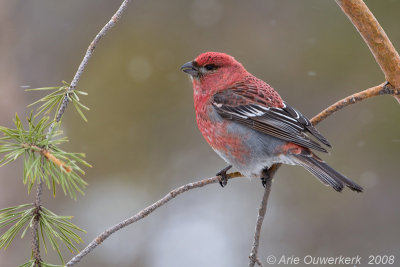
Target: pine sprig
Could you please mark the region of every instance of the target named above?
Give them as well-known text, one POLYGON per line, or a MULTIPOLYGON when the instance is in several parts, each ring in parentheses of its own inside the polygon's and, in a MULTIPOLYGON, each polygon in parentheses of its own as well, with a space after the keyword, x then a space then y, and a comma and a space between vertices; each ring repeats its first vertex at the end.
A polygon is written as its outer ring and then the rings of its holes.
MULTIPOLYGON (((12 242, 18 233, 23 229, 21 236, 22 239, 25 235, 28 228, 32 227, 32 222, 35 216, 38 216, 42 241, 47 254, 47 248, 46 239, 51 245, 53 249, 57 251, 61 261, 64 263, 60 249, 60 242, 64 244, 71 252, 78 251, 76 244, 83 242, 80 236, 75 232, 87 232, 70 222, 73 216, 60 216, 41 206, 37 211, 37 215, 35 215, 36 211, 36 207, 31 203, 7 208, 0 210, 0 229, 9 227, 0 238, 0 249, 2 248, 6 249, 12 242)), ((20 266, 34 266, 32 260, 20 266)), ((57 266, 55 265, 47 265, 50 266, 57 266)))
POLYGON ((29 222, 33 219, 32 213, 34 209, 33 204, 24 204, 16 206, 7 208, 0 210, 0 229, 12 225, 4 234, 0 236, 0 249, 2 248, 6 249, 11 243, 16 236, 19 231, 25 226, 25 228, 21 237, 22 238, 26 232, 29 227, 30 223, 29 222), (22 210, 27 207, 30 206, 30 209, 22 210))
POLYGON ((87 122, 87 119, 81 109, 90 110, 90 109, 81 103, 78 95, 88 95, 87 93, 82 91, 76 90, 70 90, 70 84, 62 80, 63 85, 58 87, 44 87, 40 88, 28 89, 25 91, 54 91, 49 94, 41 98, 28 106, 29 107, 42 103, 37 109, 36 117, 42 114, 47 115, 51 113, 54 109, 59 110, 64 98, 67 97, 70 102, 72 102, 75 108, 84 121, 87 122))
POLYGON ((47 254, 47 245, 45 240, 47 239, 50 243, 53 249, 57 251, 61 261, 64 263, 60 250, 59 241, 61 241, 71 252, 78 251, 78 248, 74 245, 83 242, 80 236, 76 233, 77 231, 81 232, 86 233, 86 231, 71 223, 72 216, 60 216, 55 214, 46 208, 42 207, 40 210, 40 215, 39 220, 40 230, 44 246, 46 252, 47 254))
POLYGON ((0 131, 4 135, 0 140, 0 153, 5 153, 4 157, 0 161, 0 167, 5 165, 23 156, 24 160, 23 182, 28 185, 28 193, 36 181, 44 181, 49 189, 52 188, 54 196, 56 191, 56 184, 60 184, 64 194, 69 194, 71 198, 76 199, 76 191, 83 193, 82 189, 88 184, 80 176, 85 174, 78 164, 92 167, 83 158, 86 156, 82 153, 70 153, 62 150, 57 146, 68 141, 67 137, 61 137, 62 131, 58 130, 54 126, 51 135, 51 139, 46 138, 45 130, 50 126, 49 117, 44 117, 35 124, 32 113, 27 119, 28 123, 28 129, 26 130, 17 114, 14 121, 16 129, 12 129, 0 126, 0 131))

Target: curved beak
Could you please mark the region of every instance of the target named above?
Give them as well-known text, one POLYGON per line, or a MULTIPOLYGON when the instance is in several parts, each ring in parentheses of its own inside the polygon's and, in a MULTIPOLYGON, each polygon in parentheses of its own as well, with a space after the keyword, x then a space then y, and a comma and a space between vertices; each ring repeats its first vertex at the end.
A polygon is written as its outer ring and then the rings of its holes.
POLYGON ((189 62, 188 62, 183 65, 182 65, 180 69, 184 72, 192 76, 198 76, 199 72, 199 68, 196 66, 195 62, 191 61, 189 62))

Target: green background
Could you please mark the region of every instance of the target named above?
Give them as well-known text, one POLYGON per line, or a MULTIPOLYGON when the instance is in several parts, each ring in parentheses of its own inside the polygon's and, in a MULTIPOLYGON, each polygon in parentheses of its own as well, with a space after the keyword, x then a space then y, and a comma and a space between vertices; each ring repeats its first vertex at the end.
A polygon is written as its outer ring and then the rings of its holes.
MULTIPOLYGON (((384 76, 359 34, 334 1, 307 0, 303 1, 276 0, 260 1, 175 0, 171 1, 132 1, 121 20, 101 42, 77 86, 90 94, 80 100, 92 109, 86 113, 89 123, 84 123, 72 106, 64 115, 63 130, 70 140, 63 148, 70 151, 86 153, 88 161, 93 165, 85 177, 89 184, 85 196, 79 196, 76 202, 64 196, 59 189, 55 200, 48 189, 44 190, 43 204, 59 215, 74 215, 73 222, 89 232, 82 236, 86 244, 106 228, 132 215, 180 185, 212 176, 226 165, 207 144, 197 129, 194 113, 191 85, 187 76, 179 70, 180 66, 205 51, 219 51, 231 54, 252 73, 272 85, 286 101, 310 117, 341 98, 384 82, 384 76)), ((400 264, 399 162, 400 152, 400 107, 393 97, 383 96, 347 108, 325 120, 317 127, 333 145, 330 155, 321 155, 331 165, 364 187, 365 193, 357 194, 348 190, 338 193, 322 184, 300 167, 284 166, 275 177, 261 238, 259 257, 266 264, 267 255, 322 256, 362 256, 365 267, 369 255, 396 255, 396 264, 400 264)), ((145 219, 115 234, 82 260, 79 266, 211 266, 226 267, 247 266, 257 212, 263 191, 259 180, 233 179, 224 190, 217 184, 186 193, 155 212, 145 219)), ((2 0, 0 4, 0 125, 11 127, 15 111, 24 118, 29 112, 26 105, 41 97, 42 93, 24 92, 24 87, 59 86, 61 79, 70 82, 91 40, 117 9, 121 1, 99 0, 32 0, 28 1, 2 0)), ((0 208, 32 202, 35 194, 26 195, 27 188, 22 183, 22 167, 20 161, 0 169, 0 208)), ((371 1, 366 2, 383 27, 396 48, 400 49, 400 1, 371 1)), ((0 252, 0 266, 15 266, 26 261, 30 255, 30 235, 21 240, 17 238, 7 250, 0 252)), ((53 263, 60 263, 52 250, 44 259, 53 263)), ((66 251, 65 257, 68 261, 73 255, 66 251)))

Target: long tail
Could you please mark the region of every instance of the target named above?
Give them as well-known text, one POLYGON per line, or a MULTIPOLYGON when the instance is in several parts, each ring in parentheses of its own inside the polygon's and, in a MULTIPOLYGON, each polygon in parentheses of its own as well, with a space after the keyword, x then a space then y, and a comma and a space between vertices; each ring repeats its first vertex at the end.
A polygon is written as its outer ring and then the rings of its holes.
POLYGON ((303 149, 302 153, 293 155, 297 163, 306 169, 315 176, 322 182, 327 185, 332 186, 336 191, 341 192, 345 185, 354 191, 361 192, 363 191, 363 188, 351 180, 335 170, 322 160, 310 151, 304 151, 303 149))

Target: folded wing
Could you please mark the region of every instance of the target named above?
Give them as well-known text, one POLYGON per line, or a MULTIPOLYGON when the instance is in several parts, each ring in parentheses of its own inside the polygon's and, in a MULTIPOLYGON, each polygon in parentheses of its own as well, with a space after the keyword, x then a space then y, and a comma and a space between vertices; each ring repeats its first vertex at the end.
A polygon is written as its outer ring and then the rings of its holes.
POLYGON ((269 107, 242 94, 242 87, 237 93, 234 88, 221 92, 214 95, 212 104, 219 115, 226 119, 236 121, 248 127, 281 139, 287 141, 297 144, 304 147, 324 152, 328 151, 318 143, 305 134, 308 133, 324 144, 330 147, 330 143, 319 132, 316 128, 314 128, 310 121, 298 111, 284 102, 281 107, 269 107), (232 101, 227 101, 233 97, 236 99, 235 103, 240 103, 240 105, 232 105, 232 101))

